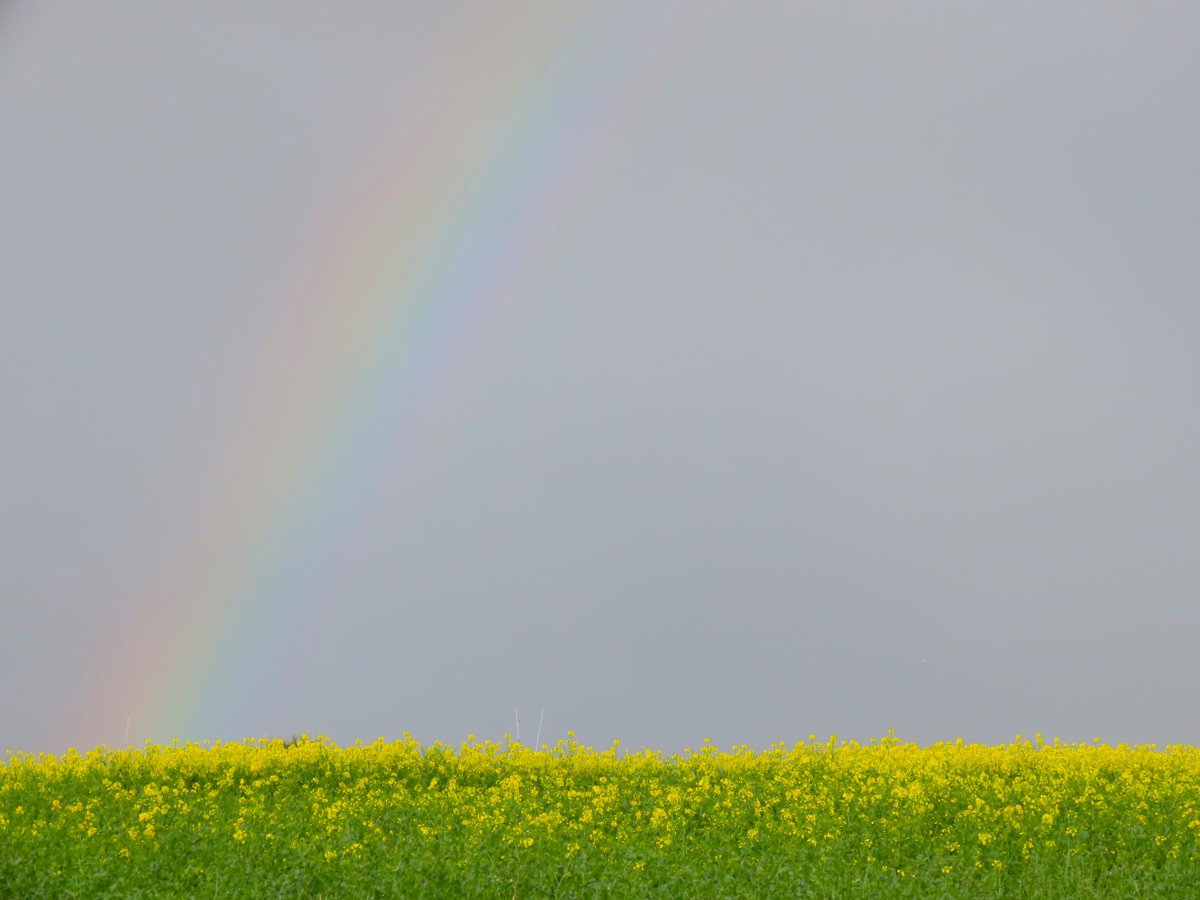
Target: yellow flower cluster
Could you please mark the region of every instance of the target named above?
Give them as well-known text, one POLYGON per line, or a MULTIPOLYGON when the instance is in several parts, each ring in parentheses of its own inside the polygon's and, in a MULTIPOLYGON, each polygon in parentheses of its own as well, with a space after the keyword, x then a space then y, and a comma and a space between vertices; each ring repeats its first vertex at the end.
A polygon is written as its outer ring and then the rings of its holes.
POLYGON ((736 895, 734 884, 758 885, 765 897, 778 885, 820 891, 855 890, 886 894, 889 885, 925 882, 957 890, 1007 890, 1029 884, 1120 888, 1126 875, 1149 887, 1197 877, 1200 854, 1200 753, 1196 749, 1043 743, 1040 737, 995 747, 948 742, 924 748, 889 737, 868 743, 812 741, 755 752, 744 746, 723 753, 708 743, 677 756, 590 749, 570 739, 537 751, 514 742, 424 746, 412 739, 339 747, 327 739, 157 746, 136 750, 11 757, 0 771, 0 879, 31 895, 138 891, 170 871, 175 887, 203 896, 224 878, 247 893, 346 891, 388 875, 398 894, 432 884, 486 894, 504 885, 638 893, 711 891, 716 896, 736 895), (724 881, 731 870, 747 881, 724 881))

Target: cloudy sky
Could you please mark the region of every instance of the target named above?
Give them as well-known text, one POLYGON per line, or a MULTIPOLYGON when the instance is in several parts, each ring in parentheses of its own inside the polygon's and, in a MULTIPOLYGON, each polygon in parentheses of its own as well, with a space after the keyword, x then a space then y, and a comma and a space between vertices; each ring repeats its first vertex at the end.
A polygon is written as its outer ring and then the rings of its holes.
POLYGON ((756 745, 828 735, 1002 741, 1037 731, 1070 739, 1200 743, 1195 690, 1200 545, 1200 176, 1200 6, 1181 2, 894 2, 324 3, 207 2, 8 0, 0 19, 0 747, 57 751, 69 744, 324 733, 337 739, 502 737, 519 711, 526 741, 544 708, 544 736, 679 749, 702 739, 756 745))

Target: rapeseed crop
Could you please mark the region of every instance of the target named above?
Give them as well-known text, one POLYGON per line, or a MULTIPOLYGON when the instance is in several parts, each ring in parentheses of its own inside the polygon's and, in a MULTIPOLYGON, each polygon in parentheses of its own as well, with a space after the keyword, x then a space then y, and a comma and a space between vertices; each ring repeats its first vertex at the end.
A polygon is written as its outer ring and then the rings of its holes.
POLYGON ((570 739, 542 749, 470 740, 459 747, 405 740, 339 747, 327 739, 157 746, 49 756, 12 755, 0 770, 0 897, 675 897, 1200 897, 1200 754, 1196 749, 1043 743, 1040 738, 993 747, 954 742, 921 747, 889 737, 866 744, 817 740, 755 752, 743 746, 723 752, 708 744, 680 755, 587 748, 570 739))

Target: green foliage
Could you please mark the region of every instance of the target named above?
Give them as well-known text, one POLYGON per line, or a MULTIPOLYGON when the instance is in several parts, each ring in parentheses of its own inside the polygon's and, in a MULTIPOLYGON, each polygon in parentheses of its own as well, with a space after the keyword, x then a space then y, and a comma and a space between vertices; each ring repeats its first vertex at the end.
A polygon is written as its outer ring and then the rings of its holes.
POLYGON ((0 770, 0 898, 519 897, 1200 897, 1200 755, 1195 750, 1017 743, 999 748, 947 743, 921 748, 888 738, 866 745, 837 742, 723 752, 709 746, 668 759, 657 753, 598 752, 567 740, 548 750, 470 742, 458 748, 405 741, 345 747, 301 736, 286 741, 174 746, 9 759, 0 770))

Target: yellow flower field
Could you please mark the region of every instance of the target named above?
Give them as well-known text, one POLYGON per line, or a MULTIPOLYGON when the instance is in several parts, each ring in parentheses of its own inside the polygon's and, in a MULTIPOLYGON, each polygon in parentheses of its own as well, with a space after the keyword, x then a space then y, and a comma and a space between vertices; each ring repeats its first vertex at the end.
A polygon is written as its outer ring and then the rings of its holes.
POLYGON ((159 747, 50 756, 13 755, 0 771, 0 897, 572 897, 1052 897, 1200 897, 1200 753, 1196 749, 1063 744, 1021 739, 1000 747, 945 742, 924 748, 889 737, 863 745, 835 740, 723 752, 707 744, 678 756, 589 749, 570 740, 540 750, 471 740, 459 747, 405 740, 339 747, 326 739, 159 747))

